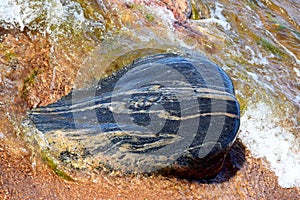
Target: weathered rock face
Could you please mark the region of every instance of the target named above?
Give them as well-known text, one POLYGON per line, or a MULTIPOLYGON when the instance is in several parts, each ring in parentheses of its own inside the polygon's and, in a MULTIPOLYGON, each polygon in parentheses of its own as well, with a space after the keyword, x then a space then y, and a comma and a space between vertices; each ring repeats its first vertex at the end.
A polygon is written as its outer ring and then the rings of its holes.
POLYGON ((99 81, 96 87, 74 91, 57 102, 53 104, 30 111, 30 116, 37 128, 45 135, 50 147, 50 153, 64 164, 78 168, 84 168, 88 165, 97 168, 120 170, 129 173, 140 173, 157 172, 165 174, 173 174, 188 178, 200 178, 213 176, 221 169, 223 162, 228 151, 235 140, 239 125, 239 105, 234 95, 234 90, 231 80, 222 69, 204 57, 184 57, 174 54, 158 54, 137 60, 132 64, 117 71, 99 81))

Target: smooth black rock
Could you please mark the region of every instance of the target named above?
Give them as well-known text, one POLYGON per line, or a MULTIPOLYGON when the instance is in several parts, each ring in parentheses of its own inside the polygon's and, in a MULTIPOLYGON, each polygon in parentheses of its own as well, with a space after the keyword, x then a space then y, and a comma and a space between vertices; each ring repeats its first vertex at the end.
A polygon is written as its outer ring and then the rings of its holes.
POLYGON ((234 88, 230 79, 222 69, 204 57, 193 58, 188 56, 184 57, 174 54, 158 54, 140 59, 129 65, 100 80, 97 86, 86 89, 74 91, 55 103, 44 107, 33 109, 29 114, 37 129, 43 133, 49 141, 50 151, 58 152, 57 159, 64 163, 74 166, 76 162, 86 163, 92 160, 97 163, 99 168, 107 168, 123 171, 127 173, 141 173, 156 172, 166 174, 172 174, 183 177, 196 179, 216 175, 222 167, 225 157, 236 137, 239 126, 239 105, 234 95, 234 88))

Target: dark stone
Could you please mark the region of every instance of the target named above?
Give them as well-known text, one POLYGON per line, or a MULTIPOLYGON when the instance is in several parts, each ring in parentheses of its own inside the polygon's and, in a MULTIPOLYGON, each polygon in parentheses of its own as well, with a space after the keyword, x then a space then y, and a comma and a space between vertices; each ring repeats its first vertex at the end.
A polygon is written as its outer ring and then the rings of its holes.
MULTIPOLYGON (((97 86, 82 90, 74 91, 54 104, 32 110, 29 115, 36 126, 42 133, 55 137, 59 134, 71 141, 76 141, 90 154, 84 157, 94 158, 100 164, 116 170, 120 170, 129 173, 139 173, 158 172, 164 174, 173 174, 177 176, 188 178, 194 178, 212 177, 220 171, 227 153, 235 140, 239 126, 239 105, 234 95, 234 88, 230 79, 222 69, 204 57, 181 56, 174 54, 158 54, 140 59, 107 77, 100 80, 97 86)), ((77 160, 79 155, 61 149, 61 160, 77 160)))

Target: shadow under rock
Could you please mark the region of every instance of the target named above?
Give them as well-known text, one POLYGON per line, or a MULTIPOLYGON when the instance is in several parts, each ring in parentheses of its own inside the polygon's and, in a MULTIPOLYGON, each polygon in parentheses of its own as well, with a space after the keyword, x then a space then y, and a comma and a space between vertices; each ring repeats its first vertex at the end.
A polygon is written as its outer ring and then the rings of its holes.
POLYGON ((228 181, 231 178, 235 176, 238 171, 242 168, 246 160, 245 157, 245 147, 242 143, 240 139, 237 139, 232 146, 229 152, 228 153, 223 166, 220 172, 214 177, 210 179, 193 180, 191 181, 196 181, 200 183, 220 183, 228 181))
POLYGON ((177 179, 181 179, 186 180, 190 182, 195 182, 208 184, 221 183, 228 181, 229 181, 229 179, 235 176, 238 171, 242 168, 246 160, 245 155, 245 147, 242 143, 240 139, 237 139, 232 146, 226 157, 222 168, 218 174, 214 176, 209 178, 197 179, 193 179, 189 178, 179 177, 175 175, 164 175, 167 177, 176 177, 177 179))

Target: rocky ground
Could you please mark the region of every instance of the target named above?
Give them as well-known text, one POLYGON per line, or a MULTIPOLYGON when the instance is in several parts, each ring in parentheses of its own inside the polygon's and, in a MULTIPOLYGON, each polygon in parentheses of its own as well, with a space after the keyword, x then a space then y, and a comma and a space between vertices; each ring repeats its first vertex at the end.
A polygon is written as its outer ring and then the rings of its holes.
MULTIPOLYGON (((67 180, 57 175, 53 169, 44 161, 40 155, 23 140, 22 133, 16 120, 24 116, 26 110, 39 105, 46 105, 60 98, 71 90, 73 78, 77 69, 77 64, 83 61, 74 55, 71 62, 63 57, 57 57, 57 66, 49 65, 49 59, 51 47, 46 37, 37 34, 35 38, 29 37, 27 33, 11 30, 0 30, 0 135, 0 199, 171 199, 296 199, 300 197, 300 190, 296 188, 288 189, 281 188, 278 184, 276 175, 265 167, 262 160, 253 158, 248 150, 238 140, 230 152, 221 174, 211 181, 193 181, 171 177, 165 177, 157 175, 149 176, 134 176, 110 175, 94 172, 93 177, 77 180, 67 180)), ((185 8, 186 4, 173 6, 172 1, 165 1, 168 8, 172 10, 180 23, 190 15, 190 11, 185 8)), ((80 53, 84 55, 85 51, 79 48, 80 53)), ((163 4, 159 0, 157 4, 163 4)))

